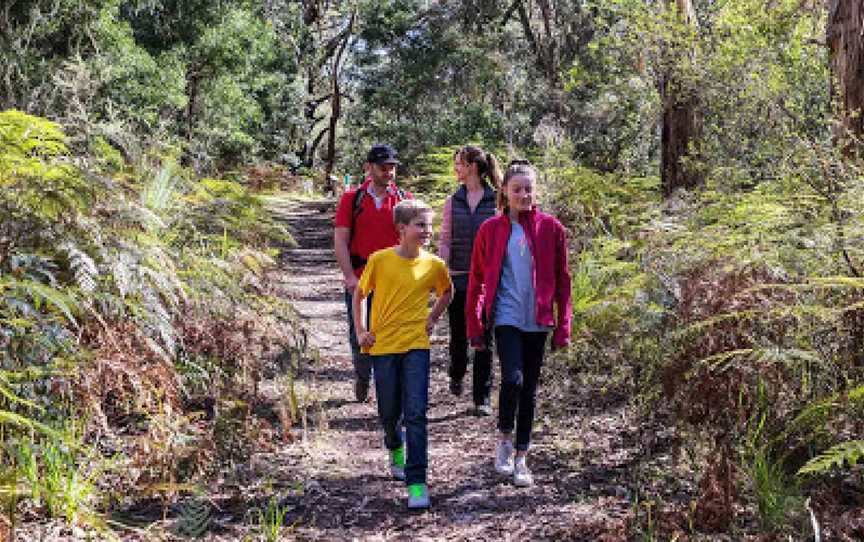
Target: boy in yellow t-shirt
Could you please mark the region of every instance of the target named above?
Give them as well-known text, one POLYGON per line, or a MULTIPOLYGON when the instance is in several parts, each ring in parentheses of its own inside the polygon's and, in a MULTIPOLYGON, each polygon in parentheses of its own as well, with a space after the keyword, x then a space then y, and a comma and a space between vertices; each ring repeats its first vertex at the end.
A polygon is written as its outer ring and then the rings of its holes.
POLYGON ((446 265, 440 258, 423 250, 431 238, 433 213, 429 206, 419 200, 402 200, 394 209, 394 222, 400 237, 400 245, 378 251, 370 256, 353 295, 353 307, 357 338, 363 352, 369 354, 372 361, 379 418, 385 433, 385 445, 390 450, 391 472, 396 479, 404 479, 408 489, 408 508, 413 509, 429 508, 429 499, 426 477, 428 458, 427 414, 430 360, 429 334, 452 298, 452 286, 446 265), (361 308, 363 299, 373 292, 370 329, 364 329, 361 308), (429 292, 434 290, 438 298, 429 311, 429 292), (406 436, 404 445, 399 424, 402 415, 406 436))

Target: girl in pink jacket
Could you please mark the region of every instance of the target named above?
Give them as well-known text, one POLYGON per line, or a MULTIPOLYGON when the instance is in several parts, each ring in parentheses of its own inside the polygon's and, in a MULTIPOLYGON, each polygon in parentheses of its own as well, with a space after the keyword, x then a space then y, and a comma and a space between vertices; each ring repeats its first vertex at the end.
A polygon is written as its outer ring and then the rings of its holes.
POLYGON ((537 387, 547 338, 551 331, 553 349, 568 345, 572 312, 570 278, 567 260, 566 230, 556 218, 537 210, 534 202, 537 171, 527 160, 515 160, 506 169, 500 194, 506 199, 504 213, 482 223, 474 243, 466 299, 467 334, 474 348, 485 349, 484 333, 486 326, 492 326, 501 367, 498 422, 500 437, 496 446, 495 467, 499 473, 513 477, 515 486, 530 486, 534 482, 526 463, 536 404, 537 387))

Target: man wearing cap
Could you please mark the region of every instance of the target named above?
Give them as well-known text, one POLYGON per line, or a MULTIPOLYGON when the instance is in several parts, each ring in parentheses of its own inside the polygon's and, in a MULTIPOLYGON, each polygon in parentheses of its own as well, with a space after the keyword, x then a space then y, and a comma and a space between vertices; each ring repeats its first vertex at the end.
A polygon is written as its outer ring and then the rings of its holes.
MULTIPOLYGON (((360 402, 367 401, 372 369, 368 356, 362 355, 355 335, 352 308, 353 293, 369 256, 374 252, 398 244, 399 236, 394 224, 393 208, 401 200, 412 196, 396 187, 395 180, 396 168, 399 163, 395 149, 385 144, 372 145, 363 168, 366 175, 365 181, 355 190, 348 190, 342 195, 338 204, 335 220, 334 245, 335 257, 344 277, 345 297, 349 338, 355 372, 355 398, 360 402)), ((372 296, 367 298, 367 318, 372 296)))

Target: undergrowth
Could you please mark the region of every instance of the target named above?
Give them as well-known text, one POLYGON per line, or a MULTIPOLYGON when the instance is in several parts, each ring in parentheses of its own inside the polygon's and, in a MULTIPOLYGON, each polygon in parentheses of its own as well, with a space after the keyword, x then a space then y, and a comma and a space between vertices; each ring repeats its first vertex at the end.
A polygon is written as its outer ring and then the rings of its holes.
POLYGON ((16 111, 0 112, 0 314, 0 515, 8 526, 40 516, 62 518, 71 526, 109 532, 106 513, 145 498, 158 497, 165 512, 179 497, 192 493, 230 463, 245 459, 256 444, 288 431, 298 418, 296 396, 280 428, 253 414, 263 399, 257 387, 261 379, 281 371, 296 371, 312 359, 293 309, 274 294, 269 272, 279 248, 293 244, 290 234, 269 213, 262 198, 238 181, 197 178, 176 163, 172 149, 156 147, 134 164, 125 161, 104 142, 85 156, 72 155, 60 125, 16 111), (280 367, 277 360, 287 355, 291 362, 280 367))
POLYGON ((863 492, 860 464, 862 435, 860 387, 864 381, 861 352, 864 338, 864 280, 858 277, 864 239, 861 200, 864 178, 828 146, 803 147, 786 167, 787 177, 744 191, 715 177, 700 192, 681 192, 661 201, 657 179, 601 174, 565 163, 549 170, 544 203, 571 228, 573 249, 574 346, 567 356, 574 369, 595 379, 591 384, 631 395, 643 413, 643 430, 660 425, 675 428, 676 457, 689 458, 689 468, 704 474, 695 484, 687 520, 667 529, 666 537, 700 533, 757 531, 782 536, 812 532, 815 522, 836 535, 854 528, 837 510, 864 511, 863 492), (815 521, 804 503, 811 497, 815 521), (837 500, 838 490, 848 497, 837 500))

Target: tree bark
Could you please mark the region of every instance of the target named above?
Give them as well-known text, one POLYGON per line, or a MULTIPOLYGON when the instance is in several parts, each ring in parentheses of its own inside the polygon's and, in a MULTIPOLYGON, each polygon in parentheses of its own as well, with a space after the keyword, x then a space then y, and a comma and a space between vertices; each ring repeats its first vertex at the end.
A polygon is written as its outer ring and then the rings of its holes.
POLYGON ((341 116, 341 99, 340 78, 342 59, 345 50, 353 34, 355 14, 352 13, 341 43, 334 58, 331 78, 332 82, 331 111, 329 125, 327 155, 325 160, 324 181, 335 194, 338 188, 338 182, 331 179, 332 173, 335 166, 336 154, 336 138, 338 122, 341 116))
MULTIPOLYGON (((685 159, 691 156, 694 150, 691 146, 695 145, 701 131, 701 117, 698 111, 695 98, 683 100, 673 95, 664 98, 664 107, 662 123, 661 144, 661 184, 664 196, 668 196, 678 188, 693 188, 700 185, 702 181, 701 177, 685 163, 685 159)), ((665 82, 660 84, 665 87, 665 82)))
POLYGON ((831 92, 839 109, 838 113, 840 122, 834 138, 848 156, 856 154, 861 150, 861 137, 864 132, 864 39, 861 34, 864 29, 864 0, 830 0, 826 32, 826 40, 830 50, 832 71, 831 92))
MULTIPOLYGON (((678 188, 694 188, 702 183, 701 175, 687 164, 687 158, 694 158, 699 153, 697 148, 701 134, 701 116, 695 89, 691 88, 676 76, 673 69, 661 75, 658 81, 658 89, 663 105, 661 143, 661 185, 664 196, 669 196, 678 188)), ((691 0, 665 0, 668 9, 674 9, 681 21, 688 25, 696 25, 696 20, 691 0)), ((677 58, 681 51, 671 51, 672 58, 677 58)), ((693 55, 696 51, 692 50, 684 53, 693 55)))

